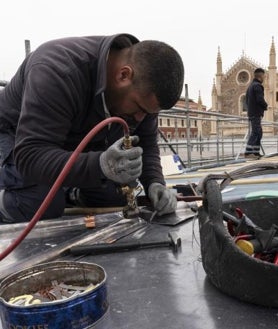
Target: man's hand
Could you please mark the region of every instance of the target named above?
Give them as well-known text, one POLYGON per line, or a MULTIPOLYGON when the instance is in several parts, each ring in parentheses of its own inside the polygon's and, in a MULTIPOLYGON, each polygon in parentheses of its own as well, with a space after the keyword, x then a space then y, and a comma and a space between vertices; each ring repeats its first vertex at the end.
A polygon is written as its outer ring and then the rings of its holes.
MULTIPOLYGON (((141 147, 135 147, 126 150, 122 148, 123 141, 122 137, 112 145, 104 152, 100 156, 100 166, 103 173, 107 178, 115 182, 122 184, 127 184, 134 181, 141 175, 142 171, 142 155, 143 151, 141 147)), ((132 144, 135 145, 139 142, 139 136, 131 136, 132 144)))
POLYGON ((158 216, 174 212, 176 210, 177 204, 177 199, 175 193, 171 191, 166 187, 163 185, 159 183, 152 183, 149 187, 148 191, 148 195, 153 205, 154 209, 158 211, 158 216))

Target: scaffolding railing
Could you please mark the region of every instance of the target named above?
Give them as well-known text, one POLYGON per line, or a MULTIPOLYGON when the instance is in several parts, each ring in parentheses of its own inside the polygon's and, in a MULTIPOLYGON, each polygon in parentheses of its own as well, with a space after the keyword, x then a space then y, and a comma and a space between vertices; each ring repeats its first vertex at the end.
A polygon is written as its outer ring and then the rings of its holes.
MULTIPOLYGON (((193 166, 213 163, 218 164, 229 161, 238 161, 241 153, 247 141, 249 126, 249 121, 247 116, 241 116, 221 113, 213 111, 204 111, 189 109, 189 102, 187 85, 185 85, 185 108, 179 108, 175 107, 169 110, 162 110, 159 114, 160 118, 174 118, 174 129, 177 134, 178 130, 178 119, 182 119, 186 121, 185 130, 185 137, 181 139, 176 136, 170 140, 163 133, 161 126, 159 130, 160 139, 159 144, 161 154, 166 154, 166 147, 172 153, 179 155, 183 166, 190 169, 193 166), (193 120, 205 122, 215 123, 215 130, 213 135, 207 136, 203 136, 202 132, 198 132, 197 136, 193 138, 191 135, 191 123, 193 120), (245 127, 245 132, 244 137, 239 137, 235 135, 224 136, 223 132, 227 127, 226 122, 233 123, 245 127)), ((263 150, 278 152, 278 135, 270 137, 263 137, 263 150)), ((274 128, 278 128, 278 122, 263 120, 262 125, 274 128)), ((9 81, 0 80, 0 87, 5 87, 9 81)))
MULTIPOLYGON (((179 154, 180 158, 187 168, 191 168, 196 165, 202 165, 209 163, 222 164, 227 161, 239 161, 241 153, 244 153, 244 148, 246 144, 249 132, 249 120, 247 116, 243 116, 227 114, 211 111, 205 111, 177 108, 171 108, 173 109, 160 111, 159 118, 170 118, 174 119, 174 128, 174 136, 169 140, 165 135, 163 141, 159 140, 159 144, 161 155, 166 154, 165 149, 167 147, 174 149, 176 154, 179 154), (199 120, 209 122, 215 125, 213 133, 208 134, 208 136, 204 136, 201 131, 193 138, 191 134, 191 130, 197 127, 191 127, 191 122, 199 120), (225 130, 231 128, 232 124, 237 125, 245 134, 237 134, 225 135, 225 130), (185 127, 178 127, 178 119, 183 119, 186 123, 185 127), (177 136, 179 129, 185 130, 184 139, 177 136), (231 125, 226 125, 228 121, 231 125), (203 152, 206 150, 211 152, 203 152)), ((262 148, 263 154, 266 150, 270 153, 278 152, 278 138, 276 134, 272 136, 265 136, 262 143, 265 146, 262 148)), ((262 120, 262 126, 267 127, 278 128, 278 123, 272 121, 262 120)), ((163 127, 159 127, 161 135, 163 127)), ((165 126, 165 130, 170 127, 165 126)))

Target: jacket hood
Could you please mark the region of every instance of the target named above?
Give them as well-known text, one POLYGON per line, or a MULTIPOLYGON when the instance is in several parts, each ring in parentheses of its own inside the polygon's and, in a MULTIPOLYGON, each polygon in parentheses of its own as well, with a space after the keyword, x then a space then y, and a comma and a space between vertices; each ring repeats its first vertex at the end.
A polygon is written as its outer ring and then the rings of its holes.
POLYGON ((130 41, 130 45, 132 45, 138 43, 139 41, 136 37, 130 34, 126 34, 124 33, 122 34, 118 34, 106 37, 104 37, 99 50, 99 55, 97 71, 97 77, 96 90, 95 95, 97 95, 101 93, 105 90, 106 86, 106 68, 107 60, 110 48, 117 38, 121 37, 125 37, 126 38, 130 41))

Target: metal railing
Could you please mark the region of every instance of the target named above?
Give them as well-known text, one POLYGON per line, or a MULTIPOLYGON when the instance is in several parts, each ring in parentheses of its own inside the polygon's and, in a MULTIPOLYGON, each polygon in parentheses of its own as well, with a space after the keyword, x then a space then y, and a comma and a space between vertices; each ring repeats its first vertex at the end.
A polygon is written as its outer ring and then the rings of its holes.
MULTIPOLYGON (((248 136, 249 128, 249 122, 248 117, 233 115, 219 113, 212 111, 202 111, 178 108, 172 108, 171 110, 161 111, 158 118, 173 118, 175 127, 171 127, 175 132, 174 136, 170 140, 166 138, 163 141, 159 140, 160 154, 165 155, 172 153, 166 150, 171 146, 180 157, 183 163, 189 169, 195 166, 200 166, 208 164, 214 164, 219 165, 229 161, 240 161, 240 154, 244 152, 248 136), (191 122, 196 120, 206 121, 215 124, 215 130, 213 135, 204 137, 200 131, 197 136, 191 137, 191 122), (175 136, 179 129, 177 119, 183 119, 186 123, 186 138, 179 138, 175 136), (226 123, 235 124, 241 129, 241 133, 236 135, 225 136, 225 131, 230 127, 226 123)), ((262 141, 263 147, 261 151, 271 153, 278 152, 278 135, 265 136, 262 141)), ((262 120, 262 127, 278 128, 278 123, 270 121, 262 120)), ((164 127, 166 131, 170 127, 164 127)))
MULTIPOLYGON (((160 128, 160 139, 159 144, 161 155, 172 153, 179 155, 183 166, 190 169, 194 166, 201 166, 213 164, 219 165, 224 162, 231 161, 235 161, 239 160, 240 153, 245 145, 247 141, 249 126, 249 121, 247 117, 219 113, 212 111, 201 111, 189 109, 189 102, 187 86, 186 84, 185 95, 185 109, 175 107, 170 110, 164 110, 159 113, 160 118, 174 118, 174 129, 176 134, 178 131, 178 119, 183 119, 186 123, 186 138, 179 138, 175 137, 169 141, 160 128), (203 136, 201 132, 194 139, 191 135, 191 121, 200 120, 215 123, 215 134, 212 136, 203 136), (227 121, 231 123, 233 122, 246 128, 244 137, 240 137, 233 135, 224 137, 223 130, 228 127, 223 125, 227 121)), ((270 137, 264 137, 262 143, 264 147, 263 150, 274 153, 278 153, 278 135, 270 137)), ((261 125, 278 129, 278 123, 264 120, 261 125)), ((9 81, 0 80, 0 87, 5 87, 9 81)))

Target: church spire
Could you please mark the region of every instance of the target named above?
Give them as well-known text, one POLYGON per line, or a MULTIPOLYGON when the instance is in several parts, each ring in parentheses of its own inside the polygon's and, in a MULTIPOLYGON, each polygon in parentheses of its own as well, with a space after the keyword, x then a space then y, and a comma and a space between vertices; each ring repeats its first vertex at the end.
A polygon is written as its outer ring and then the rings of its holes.
POLYGON ((269 55, 269 66, 270 70, 271 68, 275 68, 276 70, 276 52, 275 48, 274 37, 272 37, 272 41, 269 55))
MULTIPOLYGON (((218 103, 217 105, 218 101, 218 96, 216 84, 215 78, 213 81, 212 96, 212 109, 213 111, 217 111, 218 103)), ((216 132, 216 126, 215 122, 212 122, 211 129, 215 135, 216 132)))
POLYGON ((199 89, 198 103, 198 110, 202 110, 203 104, 202 105, 201 93, 199 89))
POLYGON ((215 79, 213 79, 213 85, 212 92, 212 96, 213 96, 217 95, 217 91, 216 86, 215 79))
POLYGON ((220 51, 220 47, 218 47, 217 60, 217 75, 221 75, 223 74, 222 69, 222 59, 220 51))

